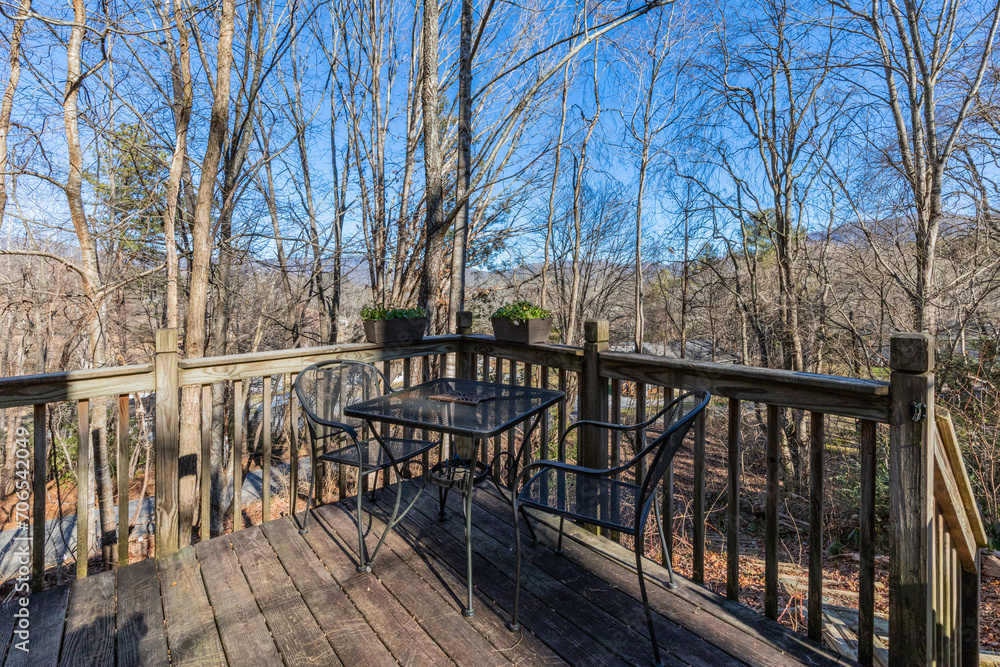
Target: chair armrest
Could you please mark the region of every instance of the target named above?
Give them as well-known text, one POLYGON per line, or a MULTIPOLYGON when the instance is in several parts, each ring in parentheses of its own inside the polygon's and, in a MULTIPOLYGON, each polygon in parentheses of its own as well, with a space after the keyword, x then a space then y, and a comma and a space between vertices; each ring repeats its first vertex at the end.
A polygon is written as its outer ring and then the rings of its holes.
MULTIPOLYGON (((304 410, 307 420, 311 421, 316 424, 328 428, 337 429, 344 432, 356 442, 358 439, 358 434, 354 427, 344 423, 322 419, 311 414, 308 410, 304 410)), ((330 437, 331 434, 323 437, 330 437)))
POLYGON ((529 464, 522 469, 515 479, 511 489, 512 494, 516 497, 519 492, 519 487, 522 481, 528 477, 532 473, 538 474, 545 469, 552 469, 561 470, 594 477, 606 476, 618 469, 597 469, 580 466, 552 460, 540 460, 529 464))
POLYGON ((625 425, 589 420, 580 420, 569 425, 561 435, 559 441, 560 444, 564 442, 568 435, 574 430, 582 426, 593 426, 619 432, 636 431, 647 426, 646 422, 634 425, 625 425))
POLYGON ((648 427, 655 423, 660 417, 673 407, 677 401, 675 400, 644 421, 638 424, 626 425, 590 420, 579 420, 567 427, 560 437, 559 443, 562 443, 570 432, 581 426, 587 425, 620 432, 635 431, 648 427))

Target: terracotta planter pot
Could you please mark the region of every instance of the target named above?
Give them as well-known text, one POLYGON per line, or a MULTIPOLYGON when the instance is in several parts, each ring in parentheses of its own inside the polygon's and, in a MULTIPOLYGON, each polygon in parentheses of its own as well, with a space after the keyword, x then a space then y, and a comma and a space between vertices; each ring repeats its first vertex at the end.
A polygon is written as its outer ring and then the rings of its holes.
POLYGON ((378 344, 391 344, 415 342, 422 340, 427 324, 427 317, 417 319, 395 319, 363 322, 367 342, 378 344))
POLYGON ((547 343, 552 327, 552 319, 550 318, 521 320, 516 325, 506 318, 491 318, 495 339, 502 341, 526 344, 547 343))

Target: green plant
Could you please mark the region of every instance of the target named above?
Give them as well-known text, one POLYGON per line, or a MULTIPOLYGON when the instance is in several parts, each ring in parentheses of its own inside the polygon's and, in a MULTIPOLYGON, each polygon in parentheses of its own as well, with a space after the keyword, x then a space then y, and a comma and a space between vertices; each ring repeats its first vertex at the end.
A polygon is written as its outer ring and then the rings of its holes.
POLYGON ((402 319, 418 319, 426 317, 426 310, 420 306, 413 308, 396 308, 390 309, 383 305, 373 305, 362 308, 361 313, 362 319, 366 321, 376 321, 402 319))
POLYGON ((528 301, 518 301, 501 306, 491 317, 498 319, 508 319, 511 323, 517 324, 521 321, 533 319, 543 319, 551 316, 551 311, 535 306, 528 301))

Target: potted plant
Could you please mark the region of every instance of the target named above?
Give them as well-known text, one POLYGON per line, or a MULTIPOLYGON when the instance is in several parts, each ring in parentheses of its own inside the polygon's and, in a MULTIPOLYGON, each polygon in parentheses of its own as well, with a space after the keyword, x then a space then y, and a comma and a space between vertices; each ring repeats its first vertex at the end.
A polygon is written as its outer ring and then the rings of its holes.
POLYGON ((416 342, 422 339, 427 325, 426 311, 423 307, 419 307, 406 309, 398 308, 389 309, 383 305, 373 305, 362 309, 361 313, 367 342, 379 344, 416 342))
POLYGON ((552 323, 550 311, 537 307, 526 301, 519 301, 502 306, 491 317, 494 336, 497 340, 527 344, 547 343, 551 331, 552 323))

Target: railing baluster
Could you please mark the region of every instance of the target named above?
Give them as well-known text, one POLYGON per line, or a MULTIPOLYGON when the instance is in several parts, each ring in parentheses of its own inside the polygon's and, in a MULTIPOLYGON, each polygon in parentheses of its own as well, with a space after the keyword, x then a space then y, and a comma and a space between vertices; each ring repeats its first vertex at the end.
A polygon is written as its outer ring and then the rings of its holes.
MULTIPOLYGON (((382 370, 389 383, 389 392, 394 390, 393 384, 394 378, 392 368, 392 360, 384 360, 382 363, 382 370)), ((388 468, 382 471, 381 475, 383 488, 387 488, 390 486, 392 471, 388 468)), ((379 433, 384 436, 391 437, 392 434, 390 426, 384 422, 379 422, 379 433)), ((374 483, 376 483, 379 475, 377 474, 372 477, 374 483)))
MULTIPOLYGON (((611 379, 611 401, 609 418, 609 422, 617 424, 621 423, 621 380, 617 379, 611 379)), ((617 467, 621 462, 621 434, 618 430, 611 433, 611 443, 610 462, 613 467, 617 467)), ((620 476, 616 474, 614 479, 618 479, 620 476)))
MULTIPOLYGON (((564 399, 558 403, 557 416, 558 433, 557 434, 557 459, 562 462, 566 461, 565 443, 562 439, 562 435, 567 427, 567 400, 564 399)), ((565 394, 567 391, 567 370, 560 368, 558 371, 558 389, 565 394)))
POLYGON ((728 482, 729 486, 727 516, 727 597, 735 601, 739 601, 739 534, 740 524, 739 513, 741 474, 740 434, 741 410, 740 399, 731 399, 729 400, 728 453, 728 482))
MULTIPOLYGON (((242 485, 242 458, 244 446, 244 418, 243 381, 238 379, 233 382, 234 406, 234 435, 232 451, 233 507, 234 532, 243 529, 241 497, 242 485)), ((317 490, 319 487, 319 479, 317 479, 317 490)))
POLYGON ((981 610, 981 554, 978 550, 975 557, 975 566, 970 572, 962 568, 961 575, 961 601, 960 650, 963 667, 978 667, 980 660, 979 654, 980 630, 979 626, 981 610))
POLYGON ((694 426, 693 469, 693 553, 692 578, 697 583, 704 585, 705 542, 705 455, 706 409, 699 414, 694 426))
POLYGON ((201 462, 200 483, 201 489, 200 536, 203 541, 211 538, 211 448, 212 436, 211 432, 212 422, 212 385, 206 383, 202 386, 201 405, 201 462))
MULTIPOLYGON (((548 409, 543 412, 539 426, 540 430, 540 439, 542 450, 539 456, 543 459, 550 459, 550 410, 548 409)), ((539 370, 539 388, 548 389, 550 385, 550 378, 549 380, 550 368, 547 366, 541 366, 539 370)))
POLYGON ((31 587, 33 591, 41 590, 44 584, 45 555, 46 474, 47 464, 46 404, 35 404, 33 410, 34 465, 33 470, 33 512, 31 532, 32 538, 32 578, 31 587))
POLYGON ((776 620, 778 612, 778 562, 777 558, 778 536, 779 470, 779 460, 780 416, 778 406, 767 404, 766 473, 765 553, 765 594, 764 605, 766 617, 776 620))
MULTIPOLYGON (((534 371, 534 365, 526 362, 524 365, 524 372, 523 387, 532 387, 534 371)), ((533 443, 529 442, 524 448, 523 461, 523 465, 528 465, 533 459, 533 443)), ((522 428, 522 433, 529 424, 525 422, 522 428)), ((531 434, 532 440, 540 434, 536 433, 531 434)), ((539 457, 544 459, 544 456, 539 457)))
POLYGON ((85 399, 78 402, 78 438, 77 493, 77 526, 76 563, 77 579, 84 579, 88 573, 89 549, 89 535, 92 522, 90 502, 89 485, 91 452, 89 426, 89 400, 85 399))
MULTIPOLYGON (((420 357, 421 367, 420 371, 421 375, 421 382, 426 382, 430 380, 430 356, 423 356, 425 357, 420 357)), ((444 447, 443 440, 438 449, 438 460, 443 461, 446 454, 444 447)), ((420 438, 425 440, 428 439, 428 432, 425 428, 420 431, 420 438)))
MULTIPOLYGON (((517 426, 509 430, 504 434, 506 451, 512 454, 516 452, 517 444, 516 445, 518 427, 517 426)), ((508 362, 508 371, 506 383, 510 385, 519 385, 518 378, 519 362, 511 358, 508 362)))
POLYGON ((298 399, 294 390, 294 386, 290 374, 288 381, 290 429, 291 439, 289 450, 290 469, 289 512, 292 517, 297 512, 298 494, 299 447, 298 426, 298 399))
POLYGON ((953 657, 952 663, 958 666, 961 662, 961 652, 960 641, 961 623, 960 606, 962 569, 959 556, 956 550, 952 550, 952 557, 951 578, 952 586, 952 593, 949 599, 951 606, 951 625, 952 629, 951 638, 951 653, 953 657))
POLYGON ((941 599, 942 621, 941 662, 945 665, 953 664, 951 652, 952 619, 951 614, 951 603, 953 592, 951 587, 952 553, 951 537, 944 524, 944 518, 942 514, 939 519, 940 525, 940 533, 942 538, 940 572, 942 595, 941 599))
POLYGON ((872 667, 874 663, 874 604, 875 582, 875 504, 877 464, 876 449, 877 423, 863 419, 860 424, 860 469, 861 473, 860 488, 859 539, 859 609, 858 662, 865 667, 872 667))
MULTIPOLYGON (((664 535, 666 539, 667 553, 661 553, 661 564, 667 565, 668 552, 672 556, 674 548, 673 519, 675 515, 674 500, 674 462, 672 459, 661 483, 662 511, 662 516, 664 535)), ((673 388, 659 387, 662 398, 659 408, 664 408, 673 397, 673 388)), ((670 416, 665 414, 663 418, 663 430, 667 430, 667 421, 670 416)))
POLYGON ((942 518, 938 505, 934 502, 928 539, 931 558, 928 571, 929 583, 931 590, 931 606, 932 618, 934 619, 932 640, 930 644, 930 654, 928 664, 940 663, 943 634, 942 593, 943 578, 940 572, 942 565, 942 547, 943 543, 942 518))
MULTIPOLYGON (((609 416, 609 423, 621 424, 621 379, 612 379, 610 384, 611 390, 609 416)), ((612 467, 617 467, 621 462, 621 431, 612 431, 610 435, 610 457, 609 462, 612 467)), ((617 487, 612 487, 612 506, 617 506, 620 501, 620 494, 617 487)), ((608 537, 616 542, 620 542, 620 531, 610 531, 608 537)), ((620 474, 615 474, 614 479, 620 479, 620 474)))
POLYGON ((822 604, 823 595, 822 591, 823 573, 824 493, 825 423, 824 413, 810 412, 810 512, 809 539, 808 632, 810 638, 817 642, 821 642, 823 627, 822 604))
MULTIPOLYGON (((647 387, 645 383, 635 382, 635 423, 640 423, 645 421, 647 404, 647 387)), ((645 429, 640 429, 635 432, 635 439, 633 456, 643 449, 646 440, 646 434, 645 429)), ((638 481, 645 477, 645 461, 641 460, 637 463, 634 482, 638 483, 638 481)))
MULTIPOLYGON (((494 372, 495 382, 501 384, 503 383, 503 376, 502 372, 503 368, 503 360, 498 357, 494 357, 494 372)), ((496 435, 493 439, 493 449, 492 458, 494 458, 500 453, 502 444, 501 435, 496 435)))
POLYGON ((129 395, 125 394, 118 397, 117 406, 117 433, 116 437, 117 461, 118 511, 118 566, 128 564, 129 510, 129 478, 128 474, 129 460, 129 395))
POLYGON ((266 375, 262 378, 263 384, 263 411, 262 415, 263 427, 263 450, 261 462, 262 502, 262 522, 270 521, 271 489, 271 460, 272 444, 271 403, 271 375, 266 375))

